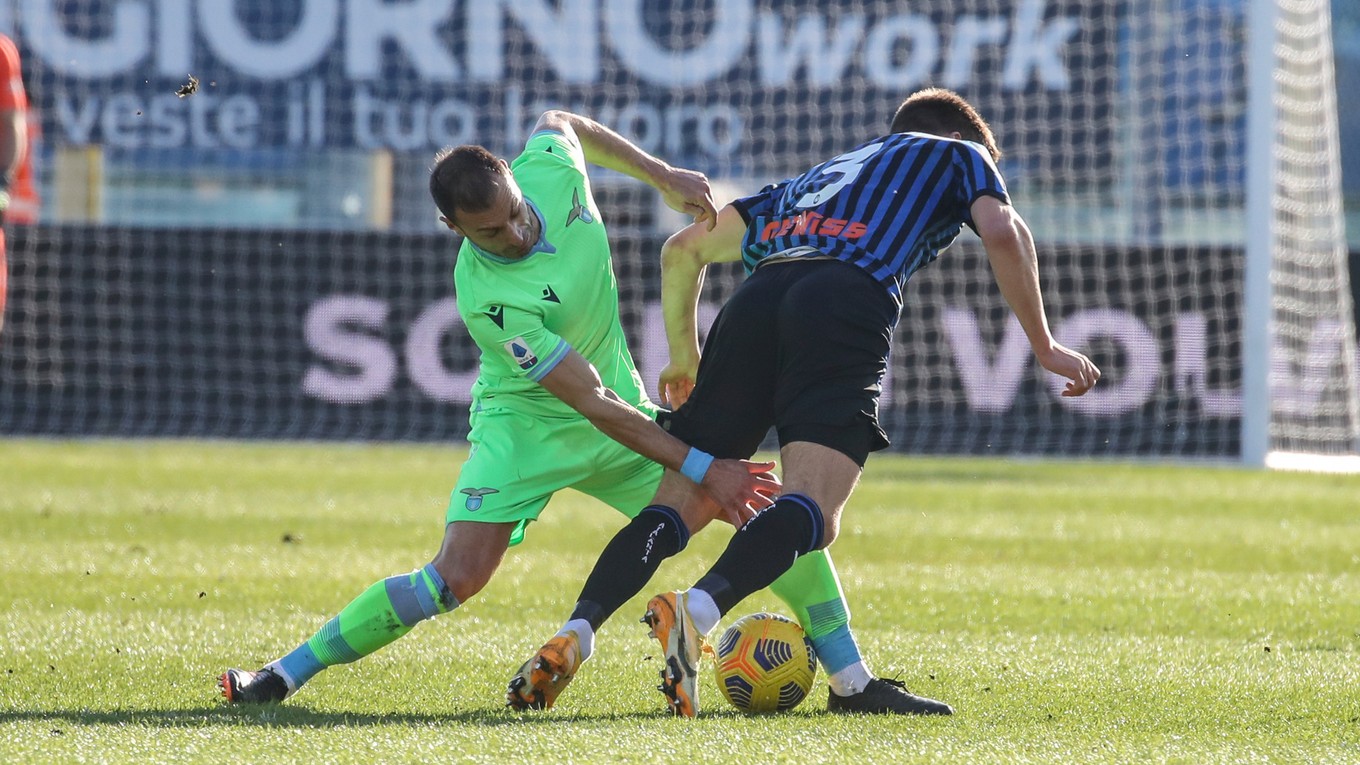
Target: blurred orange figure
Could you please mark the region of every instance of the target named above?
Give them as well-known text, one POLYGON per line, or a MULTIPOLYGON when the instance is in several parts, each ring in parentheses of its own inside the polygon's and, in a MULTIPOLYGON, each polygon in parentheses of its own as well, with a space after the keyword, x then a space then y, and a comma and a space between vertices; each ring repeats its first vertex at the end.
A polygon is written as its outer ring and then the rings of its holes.
MULTIPOLYGON (((32 223, 37 218, 38 200, 33 183, 29 154, 28 101, 22 79, 18 49, 10 37, 0 34, 0 225, 11 222, 32 223)), ((0 228, 0 330, 3 326, 8 272, 3 228, 0 228)))

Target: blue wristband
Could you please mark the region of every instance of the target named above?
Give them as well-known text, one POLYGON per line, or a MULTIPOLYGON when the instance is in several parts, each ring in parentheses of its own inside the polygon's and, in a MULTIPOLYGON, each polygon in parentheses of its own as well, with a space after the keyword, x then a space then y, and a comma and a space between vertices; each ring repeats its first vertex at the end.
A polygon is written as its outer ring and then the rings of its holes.
POLYGON ((680 470, 681 474, 696 484, 701 484, 704 477, 714 460, 713 456, 696 448, 691 447, 680 470))

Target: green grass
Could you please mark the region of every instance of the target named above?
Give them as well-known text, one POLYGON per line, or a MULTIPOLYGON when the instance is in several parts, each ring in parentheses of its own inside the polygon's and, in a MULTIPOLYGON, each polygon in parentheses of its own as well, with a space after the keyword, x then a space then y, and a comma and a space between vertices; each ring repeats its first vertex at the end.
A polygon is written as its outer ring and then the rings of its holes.
MULTIPOLYGON (((268 761, 273 762, 628 762, 1356 763, 1360 754, 1360 478, 1247 472, 1220 468, 876 457, 850 507, 834 551, 854 612, 853 626, 874 669, 957 707, 949 719, 842 718, 825 715, 825 678, 795 713, 751 719, 726 710, 710 683, 702 720, 674 720, 662 715, 652 644, 635 620, 649 591, 689 584, 717 554, 730 532, 715 526, 663 567, 651 587, 600 632, 597 655, 550 713, 519 715, 501 708, 507 676, 562 622, 596 553, 621 522, 616 513, 574 492, 557 498, 482 595, 366 660, 324 673, 285 706, 227 709, 213 682, 226 666, 256 666, 292 648, 373 581, 426 563, 440 538, 443 509, 463 454, 453 447, 134 442, 0 441, 0 762, 268 761)), ((779 606, 761 592, 733 615, 779 606)))

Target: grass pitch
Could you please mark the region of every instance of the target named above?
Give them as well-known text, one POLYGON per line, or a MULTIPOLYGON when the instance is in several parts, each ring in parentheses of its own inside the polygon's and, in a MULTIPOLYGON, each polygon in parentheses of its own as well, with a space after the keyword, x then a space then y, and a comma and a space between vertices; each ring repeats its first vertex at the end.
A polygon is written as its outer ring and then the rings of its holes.
MULTIPOLYGON (((551 713, 516 714, 501 707, 508 675, 563 621, 598 550, 622 522, 616 513, 577 493, 559 495, 482 595, 362 662, 326 671, 282 707, 227 708, 216 694, 215 676, 229 666, 255 667, 298 645, 369 583, 426 563, 440 538, 444 505, 464 452, 453 447, 198 443, 0 441, 0 762, 603 762, 1356 763, 1360 754, 1360 478, 1087 462, 1050 463, 875 457, 849 509, 835 554, 854 613, 852 625, 874 669, 957 708, 951 719, 848 718, 825 715, 825 678, 794 713, 752 718, 728 710, 710 681, 699 721, 670 719, 653 687, 660 662, 637 619, 650 592, 689 584, 716 555, 731 532, 716 525, 701 535, 601 632, 595 655, 551 713)), ((760 592, 731 616, 780 606, 760 592)))

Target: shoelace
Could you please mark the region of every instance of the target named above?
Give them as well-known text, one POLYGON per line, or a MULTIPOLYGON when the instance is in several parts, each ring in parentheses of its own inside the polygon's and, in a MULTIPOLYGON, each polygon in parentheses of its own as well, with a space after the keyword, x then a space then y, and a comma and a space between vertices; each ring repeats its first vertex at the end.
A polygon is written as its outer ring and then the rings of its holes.
POLYGON ((900 689, 907 693, 911 694, 911 691, 905 687, 905 682, 897 678, 877 678, 882 682, 900 689))

